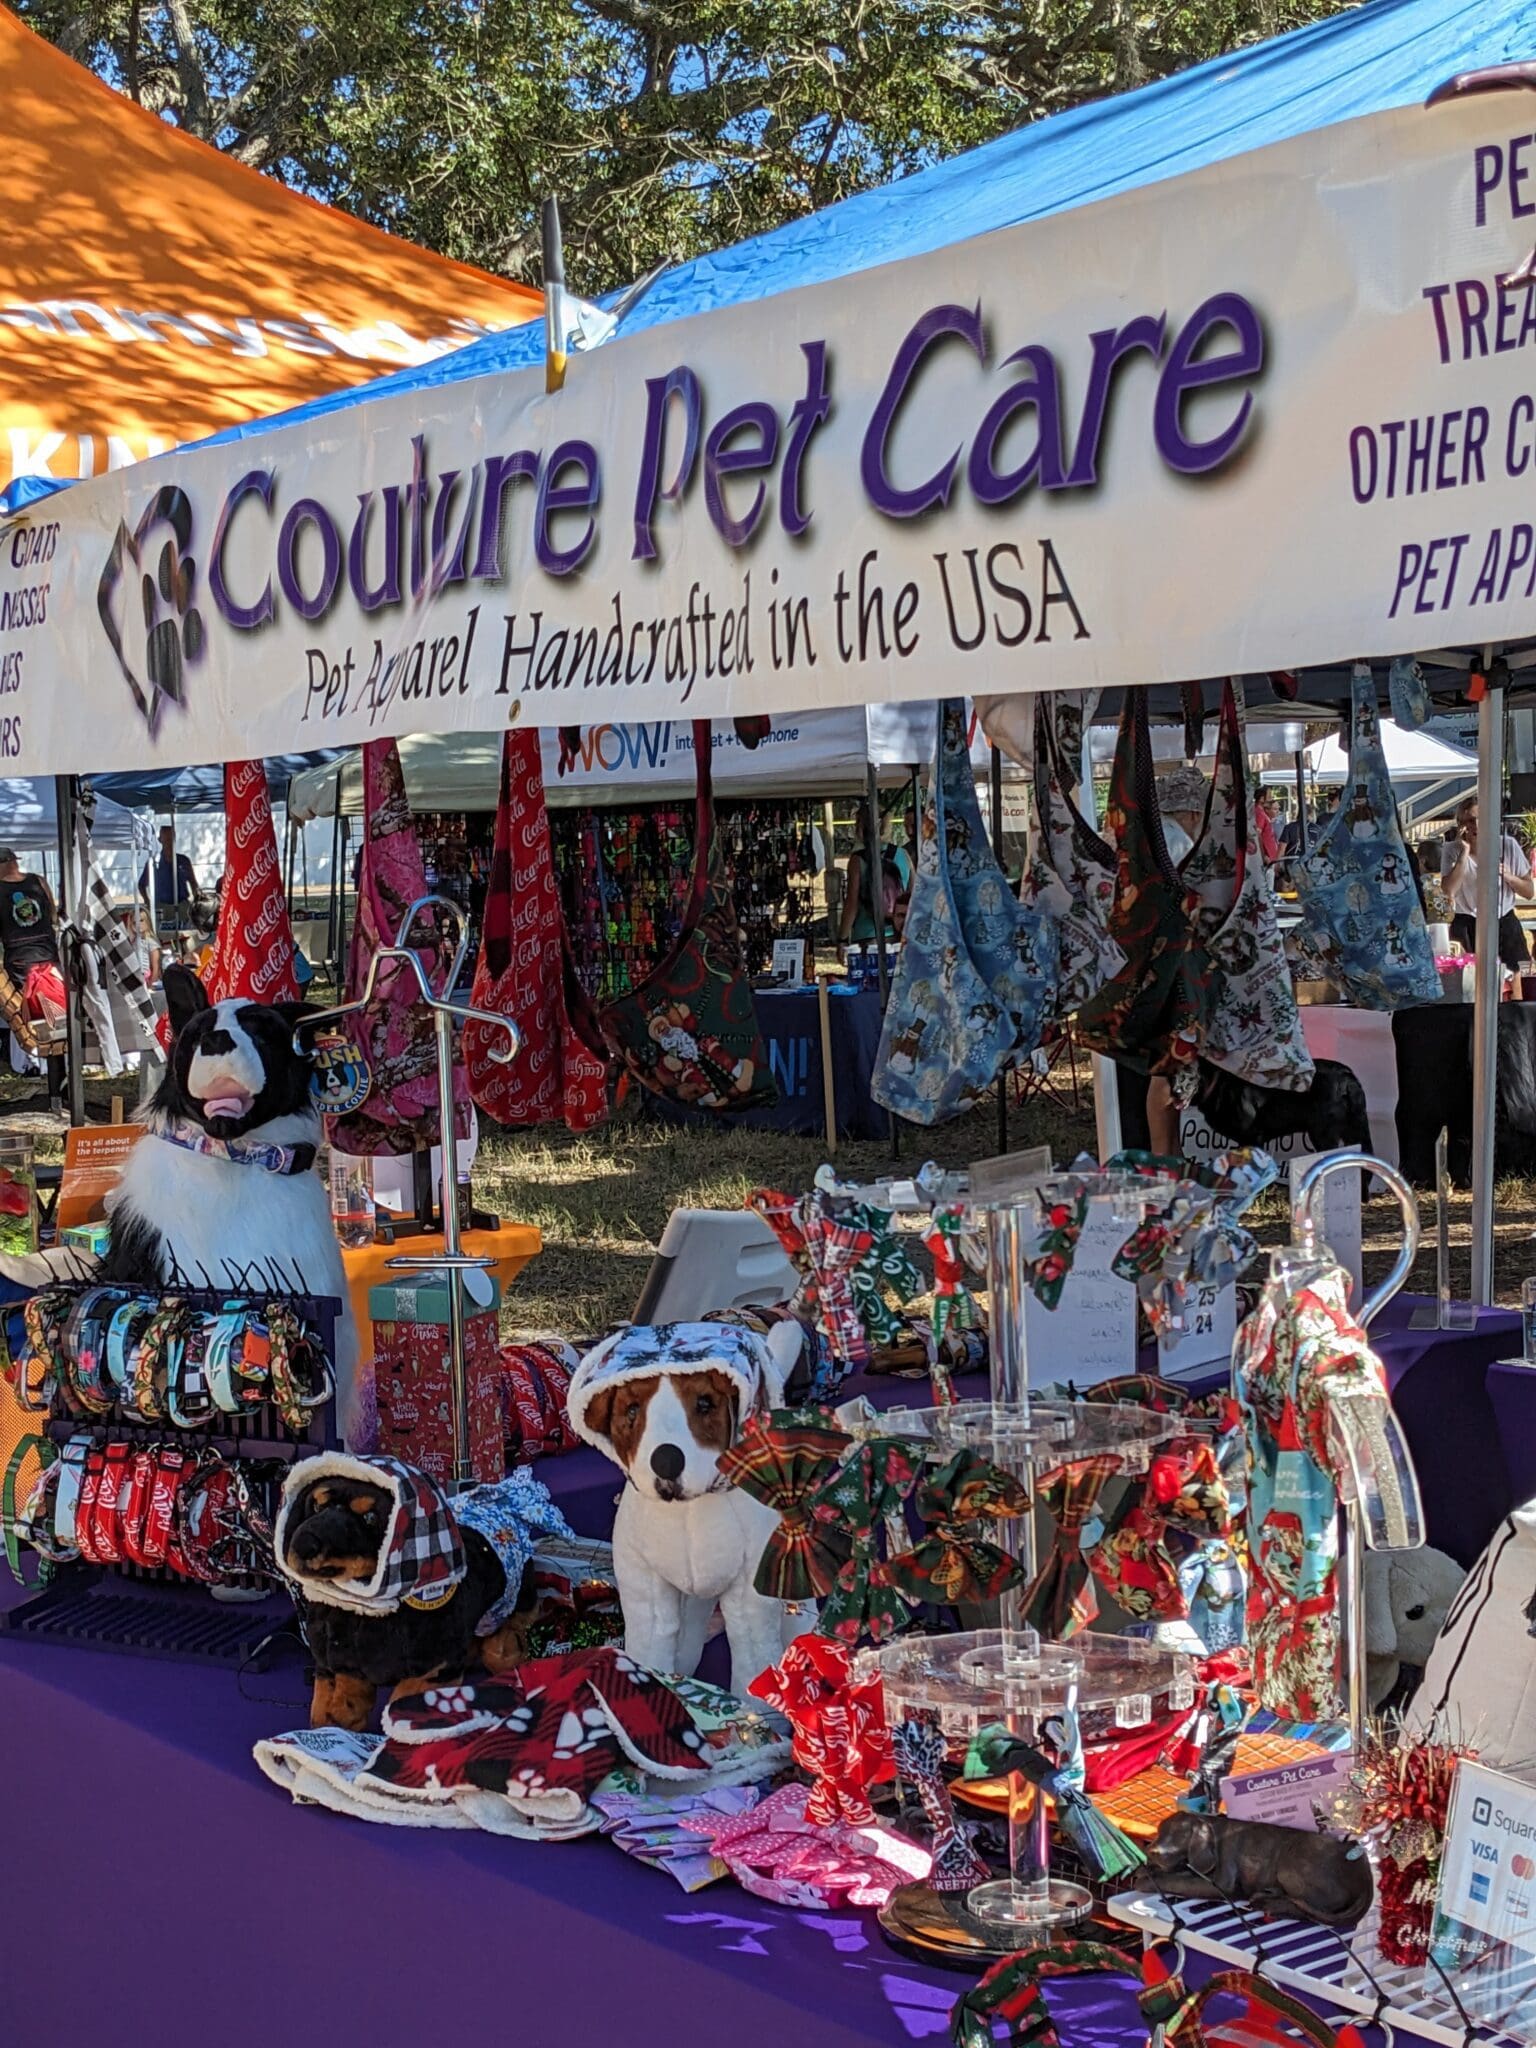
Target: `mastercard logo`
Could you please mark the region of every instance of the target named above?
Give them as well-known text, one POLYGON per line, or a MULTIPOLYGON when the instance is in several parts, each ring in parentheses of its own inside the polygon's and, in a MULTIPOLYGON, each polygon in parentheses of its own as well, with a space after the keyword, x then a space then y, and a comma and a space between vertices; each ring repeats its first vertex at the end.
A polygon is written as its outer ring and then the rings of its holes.
POLYGON ((1529 1879, 1536 1875, 1536 1862, 1524 1854, 1516 1853, 1511 1858, 1511 1869, 1514 1876, 1520 1879, 1529 1879))

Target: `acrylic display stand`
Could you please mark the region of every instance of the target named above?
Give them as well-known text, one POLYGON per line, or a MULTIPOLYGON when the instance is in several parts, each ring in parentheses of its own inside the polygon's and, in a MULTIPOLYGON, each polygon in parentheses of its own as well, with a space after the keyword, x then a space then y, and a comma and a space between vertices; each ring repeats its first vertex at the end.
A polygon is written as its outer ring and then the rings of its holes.
POLYGON ((1437 1136, 1435 1152, 1436 1222, 1436 1298, 1433 1305, 1423 1304, 1413 1310, 1408 1320, 1412 1330, 1469 1331, 1477 1328, 1479 1312, 1476 1303, 1453 1301, 1450 1278, 1448 1130, 1443 1126, 1437 1136))
MULTIPOLYGON (((1067 1644, 1042 1644, 1031 1631, 980 1630, 941 1636, 915 1635, 861 1654, 861 1669, 879 1671, 889 1724, 910 1718, 938 1725, 953 1747, 964 1745, 982 1729, 1000 1723, 1022 1740, 1040 1743, 1042 1723, 1063 1712, 1075 1712, 1088 1735, 1099 1720, 1125 1730, 1147 1725, 1157 1711, 1186 1709, 1195 1701, 1194 1667, 1190 1659, 1132 1639, 1081 1634, 1067 1644)), ((880 1912, 881 1925, 894 1940, 941 1959, 974 1961, 1013 1952, 1086 1915, 1094 1904, 1090 1891, 1051 1875, 1048 1804, 1037 1787, 1020 1776, 1010 1780, 1008 1874, 964 1893, 935 1891, 928 1883, 902 1887, 880 1912)))
POLYGON ((466 1491, 476 1483, 470 1454, 465 1325, 466 1272, 492 1270, 496 1261, 461 1251, 453 1081, 453 1023, 474 1022, 503 1031, 509 1042, 508 1049, 489 1053, 496 1064, 509 1064, 520 1049, 520 1036, 510 1019, 450 1000, 466 958, 467 930, 459 907, 443 898, 426 895, 408 907, 393 946, 379 948, 371 958, 362 994, 352 1001, 301 1020, 294 1034, 295 1049, 304 1054, 304 1038, 368 1007, 374 999, 381 967, 395 961, 414 981, 421 1001, 434 1017, 442 1173, 440 1190, 443 1242, 441 1251, 400 1254, 388 1262, 393 1269, 446 1273, 449 1296, 450 1375, 454 1453, 454 1492, 466 1491), (453 920, 459 936, 441 998, 435 993, 420 954, 406 943, 419 916, 429 910, 453 920))

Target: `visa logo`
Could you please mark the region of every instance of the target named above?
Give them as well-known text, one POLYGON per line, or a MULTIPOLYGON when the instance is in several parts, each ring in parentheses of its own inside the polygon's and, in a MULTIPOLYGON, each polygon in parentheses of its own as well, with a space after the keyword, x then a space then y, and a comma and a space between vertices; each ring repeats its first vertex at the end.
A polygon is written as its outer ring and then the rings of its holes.
POLYGON ((1472 1872, 1470 1878, 1470 1893, 1472 1904, 1487 1904, 1490 1898, 1491 1880, 1487 1872, 1472 1872))
POLYGON ((1472 1860, 1494 1865, 1498 1863, 1498 1847, 1490 1842, 1476 1842, 1472 1843, 1472 1860))

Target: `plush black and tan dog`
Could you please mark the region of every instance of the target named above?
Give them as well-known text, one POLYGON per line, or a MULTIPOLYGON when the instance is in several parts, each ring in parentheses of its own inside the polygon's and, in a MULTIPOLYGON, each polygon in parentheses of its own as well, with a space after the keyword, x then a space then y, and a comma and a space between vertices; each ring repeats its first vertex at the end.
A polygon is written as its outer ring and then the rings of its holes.
POLYGON ((311 1723, 364 1730, 371 1720, 379 1687, 395 1692, 426 1680, 459 1677, 471 1670, 500 1672, 524 1660, 534 1609, 531 1560, 540 1536, 572 1533, 542 1484, 526 1470, 450 1501, 427 1475, 394 1459, 329 1452, 295 1465, 285 1484, 274 1534, 278 1564, 295 1597, 316 1671, 311 1723))

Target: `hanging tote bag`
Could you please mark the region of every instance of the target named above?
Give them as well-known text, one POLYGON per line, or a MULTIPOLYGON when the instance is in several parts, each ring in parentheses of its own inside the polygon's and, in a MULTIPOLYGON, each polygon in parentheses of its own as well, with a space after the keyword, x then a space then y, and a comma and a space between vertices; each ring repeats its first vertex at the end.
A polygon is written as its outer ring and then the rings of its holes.
POLYGON ((1380 737, 1374 684, 1368 665, 1357 664, 1352 675, 1349 774, 1337 811, 1312 852, 1294 867, 1300 898, 1301 923, 1292 941, 1298 971, 1336 983, 1347 1001, 1359 1007, 1384 1010, 1411 1003, 1438 1000, 1441 989, 1423 913, 1398 820, 1395 800, 1380 737))
POLYGON ((1245 708, 1240 685, 1230 680, 1223 691, 1215 764, 1204 832, 1181 866, 1190 920, 1204 953, 1206 966, 1200 1056, 1255 1086, 1293 1090, 1309 1087, 1316 1071, 1307 1047, 1272 899, 1255 839, 1246 776, 1245 708))
POLYGON ((710 722, 693 722, 696 769, 696 838, 692 887, 681 930, 671 950, 639 985, 603 1006, 597 1017, 603 1040, 631 1076, 654 1093, 678 1104, 724 1113, 771 1107, 779 1100, 744 965, 734 907, 716 842, 712 795, 710 722))
MULTIPOLYGON (((380 969, 374 1000, 352 1025, 369 1078, 369 1092, 358 1108, 326 1120, 329 1139, 341 1151, 362 1156, 402 1155, 437 1145, 440 1133, 434 1019, 421 1002, 415 980, 395 961, 380 969)), ((368 741, 363 746, 364 837, 347 977, 348 1000, 361 994, 375 950, 394 945, 408 907, 427 893, 422 853, 410 811, 397 744, 392 740, 368 741)), ((410 940, 420 950, 429 984, 440 994, 453 952, 447 936, 431 920, 418 919, 410 940)), ((469 1138, 471 1107, 462 1066, 454 1067, 455 1135, 469 1138)))
POLYGON ((1032 752, 1035 823, 1031 853, 1020 888, 1021 899, 1055 921, 1059 935, 1060 957, 1053 1016, 1063 1019, 1097 994, 1124 964, 1124 955, 1107 929, 1115 891, 1115 864, 1111 851, 1085 823, 1067 790, 1059 747, 1056 697, 1045 693, 1036 698, 1032 752))
POLYGON ((573 1034, 566 1011, 562 914, 553 864, 538 731, 531 728, 514 728, 505 735, 492 857, 472 999, 474 1006, 511 1019, 521 1035, 521 1052, 509 1064, 492 1057, 504 1047, 503 1034, 473 1023, 464 1027, 463 1050, 471 1095, 479 1109, 505 1126, 524 1126, 563 1119, 575 1130, 588 1128, 606 1113, 607 1060, 595 1058, 573 1034))
POLYGON ((1124 966, 1077 1012, 1076 1031, 1083 1045, 1143 1072, 1165 1072, 1193 1059, 1198 1045, 1204 963, 1187 911, 1185 883, 1167 853, 1156 796, 1146 690, 1127 688, 1110 783, 1107 823, 1115 845, 1116 883, 1108 930, 1123 954, 1124 966))
POLYGON ((916 1123, 934 1125, 971 1108, 1015 1057, 1035 1049, 1054 999, 1059 952, 1056 926, 1049 916, 1015 898, 986 838, 970 762, 962 700, 949 700, 939 708, 937 754, 903 943, 889 998, 872 1084, 874 1100, 916 1123))
POLYGON ((225 868, 212 961, 203 978, 211 1002, 237 998, 267 1004, 296 1001, 300 993, 296 968, 296 956, 263 760, 257 759, 224 764, 224 792, 226 823, 225 868))

